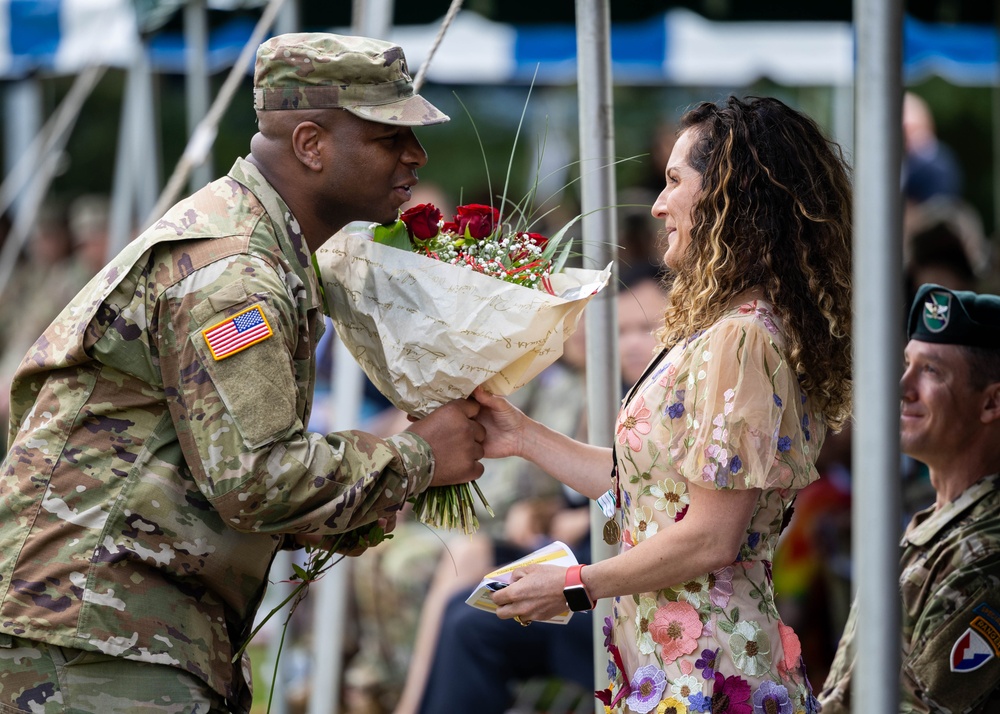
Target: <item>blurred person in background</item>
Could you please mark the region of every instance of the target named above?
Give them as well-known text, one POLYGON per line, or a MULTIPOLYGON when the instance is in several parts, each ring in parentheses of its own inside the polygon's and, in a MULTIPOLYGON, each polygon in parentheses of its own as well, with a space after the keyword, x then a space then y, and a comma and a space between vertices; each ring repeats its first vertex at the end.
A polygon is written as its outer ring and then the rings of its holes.
POLYGON ((73 243, 74 256, 85 277, 85 281, 97 274, 111 258, 108 254, 110 237, 109 236, 110 201, 107 196, 96 194, 85 194, 74 199, 69 206, 68 221, 73 243))
MULTIPOLYGON (((927 466, 936 497, 933 504, 913 516, 902 539, 899 583, 902 607, 901 666, 898 682, 884 684, 899 687, 899 713, 958 712, 965 714, 994 714, 1000 707, 1000 472, 1000 296, 948 289, 937 285, 921 285, 909 310, 904 358, 905 368, 900 383, 900 451, 927 466)), ((865 710, 865 702, 852 702, 852 676, 856 663, 856 630, 859 604, 855 600, 831 670, 820 695, 824 714, 847 714, 865 710)))
POLYGON ((624 274, 631 270, 642 269, 647 265, 662 269, 662 251, 658 241, 659 225, 649 212, 649 207, 656 198, 656 193, 640 187, 622 189, 618 196, 618 251, 617 260, 620 273, 624 274))
POLYGON ((908 206, 918 205, 935 197, 959 198, 962 191, 962 171, 952 149, 938 139, 933 114, 927 102, 914 92, 906 92, 903 99, 902 118, 902 130, 904 142, 903 175, 903 191, 908 206))
POLYGON ((906 286, 906 304, 910 304, 920 285, 934 283, 956 290, 975 290, 989 269, 993 255, 992 247, 984 232, 981 218, 974 208, 960 199, 939 197, 927 201, 914 208, 907 229, 903 251, 906 286))
POLYGON ((22 256, 0 298, 0 419, 5 433, 9 409, 10 388, 15 371, 29 348, 92 275, 83 270, 77 256, 65 201, 60 198, 50 198, 43 203, 38 212, 35 225, 22 256))

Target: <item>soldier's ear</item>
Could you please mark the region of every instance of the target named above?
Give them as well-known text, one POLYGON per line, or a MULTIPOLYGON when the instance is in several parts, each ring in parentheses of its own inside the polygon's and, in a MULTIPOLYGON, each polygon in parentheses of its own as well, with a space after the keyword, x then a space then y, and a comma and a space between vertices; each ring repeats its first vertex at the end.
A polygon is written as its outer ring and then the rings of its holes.
POLYGON ((317 172, 321 171, 323 166, 321 141, 325 131, 321 126, 311 121, 304 121, 295 126, 291 134, 292 147, 296 158, 304 165, 311 170, 317 172))
POLYGON ((1000 381, 987 386, 983 392, 983 406, 981 412, 981 423, 991 423, 1000 420, 1000 381))

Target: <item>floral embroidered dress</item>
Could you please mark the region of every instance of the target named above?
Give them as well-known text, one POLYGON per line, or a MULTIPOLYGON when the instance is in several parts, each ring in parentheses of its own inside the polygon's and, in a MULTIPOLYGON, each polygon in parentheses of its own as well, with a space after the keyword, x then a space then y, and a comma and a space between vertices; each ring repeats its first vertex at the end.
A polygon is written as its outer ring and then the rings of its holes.
POLYGON ((807 398, 787 360, 779 320, 763 301, 736 307, 708 329, 673 347, 626 398, 617 421, 615 451, 622 552, 659 533, 668 538, 670 529, 685 516, 692 488, 760 488, 760 495, 736 563, 661 591, 616 598, 605 626, 611 688, 598 693, 608 712, 670 714, 705 712, 736 714, 811 714, 820 710, 808 684, 797 635, 781 622, 774 603, 770 567, 782 524, 796 491, 819 477, 813 465, 826 433, 825 421, 807 398))

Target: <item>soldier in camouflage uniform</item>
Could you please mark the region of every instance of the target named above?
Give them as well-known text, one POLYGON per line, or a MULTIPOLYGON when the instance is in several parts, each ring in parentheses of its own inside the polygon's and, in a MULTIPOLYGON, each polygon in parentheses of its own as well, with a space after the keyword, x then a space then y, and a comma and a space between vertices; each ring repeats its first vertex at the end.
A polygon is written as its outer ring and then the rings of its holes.
POLYGON ((401 433, 383 440, 357 430, 323 435, 306 431, 315 375, 315 347, 323 328, 322 301, 310 254, 351 220, 387 221, 407 199, 427 156, 410 127, 440 123, 448 118, 414 92, 401 48, 383 41, 323 34, 276 36, 258 48, 254 81, 259 128, 246 159, 238 159, 229 174, 177 204, 89 283, 29 350, 13 379, 9 436, 11 448, 0 469, 0 712, 248 712, 251 699, 248 661, 233 657, 248 636, 277 548, 311 542, 381 520, 389 529, 406 499, 429 487, 478 478, 484 431, 473 419, 479 406, 468 400, 452 401, 401 433))
MULTIPOLYGON (((952 291, 930 283, 920 288, 910 309, 905 371, 901 383, 901 451, 926 464, 936 493, 936 504, 914 515, 902 539, 900 588, 903 605, 900 713, 996 714, 1000 707, 1000 474, 1000 297, 952 291)), ((821 696, 823 714, 851 713, 851 680, 857 608, 856 601, 821 696)), ((866 712, 865 703, 858 703, 852 711, 866 712)))

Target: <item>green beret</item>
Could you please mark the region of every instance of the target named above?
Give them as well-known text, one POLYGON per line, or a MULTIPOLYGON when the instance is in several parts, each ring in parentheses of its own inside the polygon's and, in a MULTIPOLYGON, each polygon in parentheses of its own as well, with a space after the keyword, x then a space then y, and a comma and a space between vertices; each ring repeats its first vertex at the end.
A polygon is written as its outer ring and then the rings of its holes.
POLYGON ((1000 349, 1000 296, 980 294, 969 291, 954 291, 935 284, 924 284, 918 289, 909 313, 907 335, 909 339, 933 343, 961 345, 991 349, 1000 349))
POLYGON ((377 39, 322 33, 290 33, 276 36, 261 44, 257 51, 254 75, 254 103, 256 111, 342 108, 364 119, 380 123, 410 126, 436 124, 448 121, 449 117, 414 92, 413 82, 408 72, 403 49, 397 45, 377 39))

